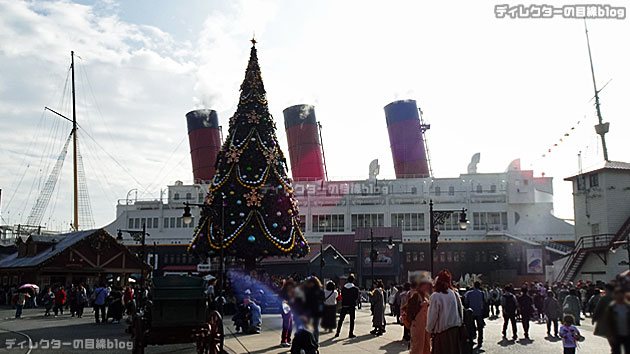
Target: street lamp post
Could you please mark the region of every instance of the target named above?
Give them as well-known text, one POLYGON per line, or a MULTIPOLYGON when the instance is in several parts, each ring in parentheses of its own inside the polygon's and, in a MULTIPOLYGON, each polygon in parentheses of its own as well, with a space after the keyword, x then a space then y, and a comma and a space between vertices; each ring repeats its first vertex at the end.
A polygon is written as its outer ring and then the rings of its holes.
POLYGON ((140 300, 140 304, 143 304, 144 300, 145 278, 144 270, 144 266, 146 263, 146 254, 147 256, 146 247, 146 236, 149 236, 146 231, 146 224, 143 222, 141 230, 135 230, 117 229, 117 241, 123 241, 122 233, 127 233, 137 242, 141 243, 140 257, 142 261, 141 271, 140 286, 141 291, 140 300))
POLYGON ((324 282, 323 273, 323 268, 325 264, 323 249, 323 241, 324 240, 320 241, 320 271, 319 273, 320 281, 324 282))
MULTIPOLYGON (((373 234, 373 230, 374 229, 370 228, 370 254, 369 256, 371 268, 371 282, 372 282, 371 286, 373 287, 375 282, 374 275, 374 263, 377 261, 379 253, 378 252, 375 248, 374 246, 375 240, 373 234)), ((394 246, 395 245, 391 236, 390 236, 387 243, 387 247, 391 250, 394 246)), ((376 240, 378 241, 382 241, 384 239, 380 238, 376 240)))
POLYGON ((440 233, 437 227, 444 224, 447 217, 454 213, 460 212, 459 226, 461 230, 465 230, 469 222, 466 217, 466 213, 467 209, 463 208, 460 210, 434 210, 433 206, 433 202, 431 199, 429 204, 430 210, 430 252, 429 256, 430 260, 430 272, 432 277, 434 274, 434 252, 438 244, 438 240, 440 233))

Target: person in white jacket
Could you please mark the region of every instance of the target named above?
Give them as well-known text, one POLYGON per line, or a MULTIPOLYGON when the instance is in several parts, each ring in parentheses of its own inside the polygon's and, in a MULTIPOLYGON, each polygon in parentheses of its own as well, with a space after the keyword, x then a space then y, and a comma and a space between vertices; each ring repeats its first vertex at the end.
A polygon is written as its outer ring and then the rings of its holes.
POLYGON ((460 334, 459 329, 461 327, 463 319, 463 308, 460 297, 452 288, 452 276, 448 270, 442 270, 437 275, 434 287, 434 291, 430 298, 427 320, 427 331, 432 334, 432 352, 443 354, 461 354, 460 334))

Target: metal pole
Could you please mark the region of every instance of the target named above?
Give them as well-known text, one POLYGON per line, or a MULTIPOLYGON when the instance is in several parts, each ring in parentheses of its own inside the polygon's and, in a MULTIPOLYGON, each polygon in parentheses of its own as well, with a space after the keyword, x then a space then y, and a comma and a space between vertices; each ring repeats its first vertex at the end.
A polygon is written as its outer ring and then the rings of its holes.
POLYGON ((141 294, 142 298, 141 302, 144 303, 144 297, 145 281, 144 266, 146 263, 146 225, 144 222, 142 225, 141 253, 141 257, 142 261, 141 268, 141 281, 140 285, 141 289, 141 294))
POLYGON ((321 242, 320 240, 320 275, 319 273, 320 281, 324 282, 323 281, 323 238, 321 242))
POLYGON ((373 259, 374 249, 373 229, 371 227, 370 230, 370 238, 371 250, 370 254, 371 268, 371 287, 374 287, 374 265, 375 259, 373 259))
POLYGON ((630 271, 630 232, 627 236, 626 241, 626 246, 628 257, 628 267, 630 271))
POLYGON ((432 278, 434 274, 434 255, 433 242, 432 242, 434 235, 434 227, 435 229, 434 221, 433 202, 431 199, 429 204, 430 208, 430 250, 429 254, 430 262, 430 273, 432 278))
POLYGON ((75 72, 74 57, 74 53, 72 50, 71 53, 72 83, 72 103, 73 115, 72 119, 73 127, 73 174, 74 179, 73 184, 73 190, 74 196, 73 200, 74 204, 74 219, 73 226, 75 231, 78 231, 79 227, 78 197, 78 175, 77 152, 77 133, 76 110, 75 87, 75 72))

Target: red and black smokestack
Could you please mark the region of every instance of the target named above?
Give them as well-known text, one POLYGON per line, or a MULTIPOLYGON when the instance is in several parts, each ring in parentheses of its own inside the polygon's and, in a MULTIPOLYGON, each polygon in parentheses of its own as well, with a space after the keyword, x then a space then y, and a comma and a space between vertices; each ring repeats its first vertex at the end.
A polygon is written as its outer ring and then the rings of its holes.
POLYGON ((207 109, 198 109, 190 112, 186 114, 193 173, 195 183, 209 183, 213 177, 215 172, 215 161, 221 147, 221 142, 220 131, 217 113, 213 110, 207 109))
POLYGON ((319 136, 318 126, 313 106, 301 104, 289 107, 283 111, 290 158, 292 176, 294 180, 298 181, 303 180, 325 180, 325 175, 321 143, 319 136))

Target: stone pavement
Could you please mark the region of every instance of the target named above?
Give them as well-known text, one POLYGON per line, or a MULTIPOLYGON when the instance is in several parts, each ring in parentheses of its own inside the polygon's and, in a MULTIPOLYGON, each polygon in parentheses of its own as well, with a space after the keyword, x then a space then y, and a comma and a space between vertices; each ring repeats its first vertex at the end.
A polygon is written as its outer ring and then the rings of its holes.
MULTIPOLYGON (((364 306, 363 310, 358 310, 357 315, 355 333, 358 337, 351 339, 347 338, 348 332, 348 319, 344 325, 341 336, 337 338, 333 337, 334 333, 320 333, 320 350, 321 354, 334 353, 352 354, 385 353, 391 354, 400 353, 408 353, 406 345, 401 341, 402 335, 402 327, 393 323, 393 317, 387 316, 387 331, 383 336, 377 337, 370 335, 371 325, 371 316, 368 308, 364 306)), ((531 323, 530 330, 530 340, 523 339, 521 323, 517 323, 519 336, 517 341, 503 341, 501 334, 502 328, 502 319, 491 319, 486 321, 487 325, 484 332, 484 346, 479 353, 494 354, 513 354, 530 353, 543 354, 562 353, 563 349, 560 340, 546 338, 546 324, 531 323)), ((226 326, 226 346, 229 353, 275 354, 288 353, 288 348, 279 347, 280 340, 281 320, 279 315, 266 315, 263 319, 263 333, 259 335, 231 335, 232 326, 226 326)), ((599 354, 605 354, 611 352, 605 339, 593 336, 589 319, 582 321, 583 325, 579 328, 586 340, 579 344, 578 353, 599 354)), ((511 328, 507 334, 511 337, 511 328)))
MULTIPOLYGON (((23 354, 61 353, 65 354, 82 353, 87 351, 67 347, 57 350, 38 348, 29 352, 28 349, 7 349, 6 340, 14 339, 18 342, 30 338, 33 342, 56 339, 63 341, 71 341, 77 339, 106 339, 124 342, 129 340, 124 324, 95 324, 90 308, 82 319, 70 318, 68 314, 55 318, 42 316, 43 309, 29 309, 25 310, 23 319, 13 319, 14 309, 0 309, 0 354, 23 354)), ((375 337, 369 334, 371 327, 371 318, 368 307, 357 311, 356 338, 348 339, 348 320, 344 325, 341 337, 333 338, 333 333, 321 333, 321 354, 334 353, 352 354, 387 353, 408 353, 407 346, 401 342, 402 327, 395 324, 388 324, 387 331, 383 336, 375 337)), ((562 343, 555 339, 546 339, 546 325, 533 323, 530 330, 531 341, 522 340, 522 327, 518 323, 519 341, 503 341, 501 337, 502 319, 487 320, 484 344, 481 353, 492 354, 511 354, 532 353, 541 354, 562 353, 562 343)), ((231 354, 235 353, 276 354, 289 352, 288 348, 279 347, 281 324, 280 315, 263 315, 263 333, 259 335, 232 335, 233 328, 228 316, 226 323, 226 351, 231 354)), ((605 354, 610 352, 606 340, 592 335, 592 327, 589 320, 584 320, 580 329, 586 340, 579 345, 578 353, 605 354)), ((182 344, 163 346, 151 346, 146 349, 146 353, 157 354, 194 354, 195 350, 193 344, 182 344)), ((96 354, 130 353, 121 349, 96 349, 89 351, 96 354)), ((392 323, 393 317, 388 316, 388 321, 392 323)))

